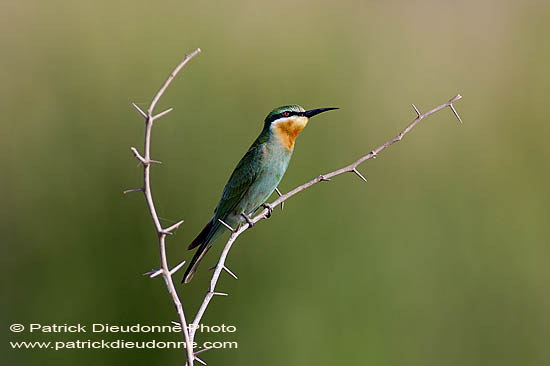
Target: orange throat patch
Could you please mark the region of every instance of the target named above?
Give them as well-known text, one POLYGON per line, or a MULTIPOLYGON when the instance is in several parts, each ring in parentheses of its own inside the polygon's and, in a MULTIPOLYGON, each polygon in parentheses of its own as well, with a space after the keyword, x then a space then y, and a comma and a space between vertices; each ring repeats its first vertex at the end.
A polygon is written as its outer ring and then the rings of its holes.
POLYGON ((275 133, 279 138, 281 142, 281 144, 289 149, 293 149, 295 140, 299 134, 305 127, 307 124, 309 118, 301 116, 295 116, 282 121, 276 123, 271 127, 275 133))

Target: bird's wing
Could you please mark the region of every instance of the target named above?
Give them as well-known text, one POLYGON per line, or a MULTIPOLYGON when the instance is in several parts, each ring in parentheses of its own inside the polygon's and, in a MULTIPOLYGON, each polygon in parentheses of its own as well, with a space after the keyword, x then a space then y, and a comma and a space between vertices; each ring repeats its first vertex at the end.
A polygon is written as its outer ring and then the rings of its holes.
POLYGON ((234 209, 243 198, 259 174, 261 169, 262 144, 255 142, 250 148, 237 165, 232 174, 224 189, 221 200, 215 210, 215 215, 216 219, 225 217, 230 212, 234 209))

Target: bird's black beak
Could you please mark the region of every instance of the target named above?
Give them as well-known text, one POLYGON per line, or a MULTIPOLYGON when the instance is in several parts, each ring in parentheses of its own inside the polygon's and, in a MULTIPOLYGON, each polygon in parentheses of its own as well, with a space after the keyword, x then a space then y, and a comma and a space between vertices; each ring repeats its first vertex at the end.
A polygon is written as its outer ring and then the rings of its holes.
POLYGON ((329 107, 327 108, 322 108, 314 109, 303 112, 303 115, 309 118, 310 118, 316 115, 330 110, 335 110, 340 108, 334 107, 329 107))

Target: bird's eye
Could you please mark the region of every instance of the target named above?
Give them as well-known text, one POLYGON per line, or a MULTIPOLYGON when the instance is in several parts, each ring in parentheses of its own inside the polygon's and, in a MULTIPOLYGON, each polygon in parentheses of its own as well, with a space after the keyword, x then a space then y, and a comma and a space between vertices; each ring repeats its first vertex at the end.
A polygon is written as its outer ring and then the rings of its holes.
POLYGON ((287 117, 291 114, 287 111, 286 111, 281 114, 285 117, 287 117))

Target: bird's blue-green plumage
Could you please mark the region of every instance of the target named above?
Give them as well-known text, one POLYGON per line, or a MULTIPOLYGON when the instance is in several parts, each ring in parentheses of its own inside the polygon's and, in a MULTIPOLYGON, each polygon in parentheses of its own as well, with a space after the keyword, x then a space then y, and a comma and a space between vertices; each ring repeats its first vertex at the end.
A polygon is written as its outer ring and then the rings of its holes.
MULTIPOLYGON (((228 229, 218 221, 223 221, 235 229, 245 221, 243 213, 249 217, 268 199, 280 182, 289 164, 293 151, 293 146, 286 145, 276 127, 278 122, 286 122, 294 116, 301 116, 306 112, 300 105, 290 105, 274 109, 266 118, 264 122, 264 127, 260 134, 237 165, 225 186, 220 200, 214 212, 214 216, 189 246, 189 249, 199 247, 187 269, 184 278, 184 282, 189 282, 193 276, 200 261, 217 238, 228 229)), ((298 117, 303 119, 308 117, 298 117)))

